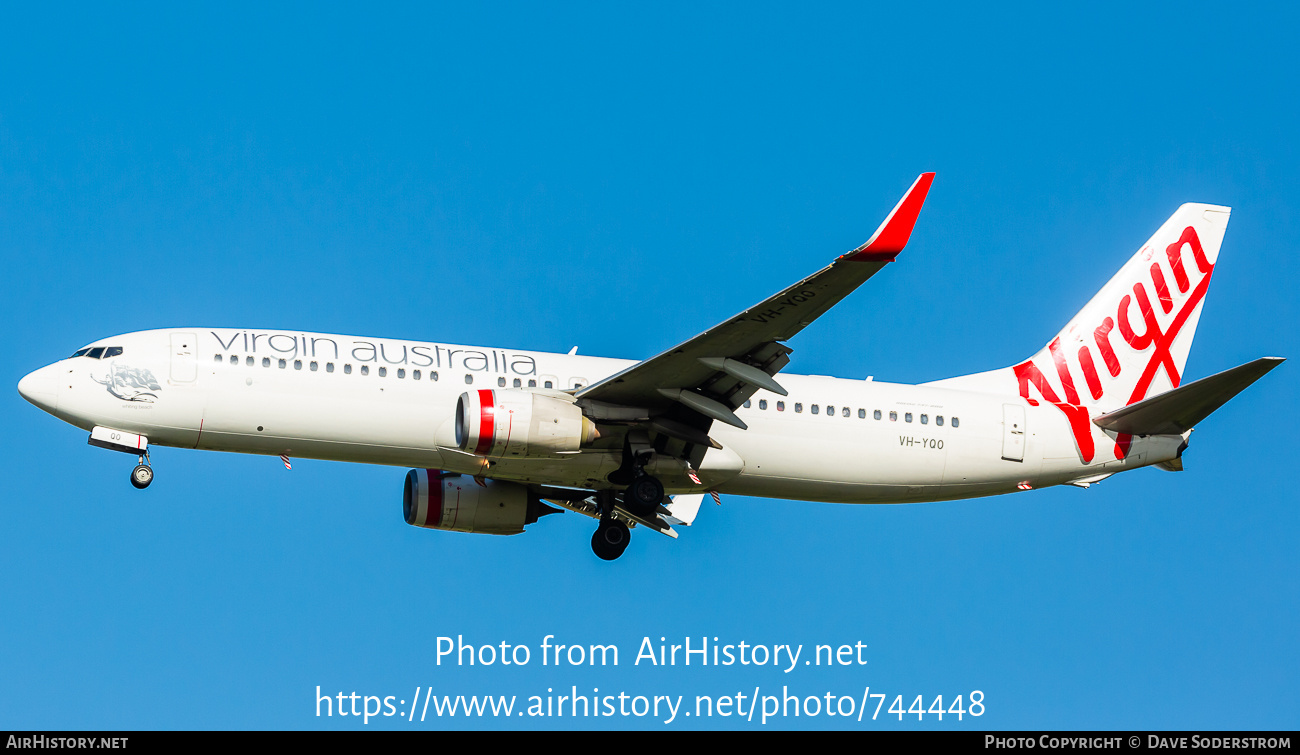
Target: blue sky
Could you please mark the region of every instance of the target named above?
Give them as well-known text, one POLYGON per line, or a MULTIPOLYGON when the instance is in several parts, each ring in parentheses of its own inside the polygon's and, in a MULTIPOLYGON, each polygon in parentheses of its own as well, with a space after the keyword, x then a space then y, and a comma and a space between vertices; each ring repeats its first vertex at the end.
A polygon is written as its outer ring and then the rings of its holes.
POLYGON ((554 515, 509 539, 416 530, 401 521, 402 469, 266 458, 158 449, 155 485, 141 493, 128 485, 129 458, 86 446, 85 434, 27 405, 13 388, 22 375, 104 335, 181 324, 323 331, 638 358, 651 356, 775 292, 863 241, 919 172, 938 173, 911 244, 896 263, 794 340, 792 371, 914 383, 1006 365, 1035 353, 1183 201, 1222 203, 1235 208, 1187 368, 1197 378, 1264 355, 1296 356, 1297 154, 1293 7, 1183 3, 1164 7, 925 4, 792 6, 768 4, 337 6, 306 4, 10 7, 0 40, 0 254, 4 260, 0 411, 13 459, 0 502, 0 728, 1112 728, 1297 728, 1297 523, 1291 433, 1298 421, 1295 368, 1287 363, 1200 425, 1179 475, 1142 469, 1096 485, 953 503, 867 508, 726 496, 676 542, 642 532, 615 564, 591 555, 587 519, 554 515), (983 691, 986 714, 962 721, 818 718, 544 718, 416 720, 316 717, 315 689, 409 699, 418 686, 453 695, 617 694, 642 695, 862 695, 864 687, 910 702, 983 691), (632 665, 645 636, 769 645, 868 644, 867 666, 794 669, 632 665), (534 659, 525 667, 437 665, 436 637, 460 635, 474 644, 528 644, 534 659), (542 668, 537 648, 547 634, 553 642, 619 645, 618 668, 542 668))

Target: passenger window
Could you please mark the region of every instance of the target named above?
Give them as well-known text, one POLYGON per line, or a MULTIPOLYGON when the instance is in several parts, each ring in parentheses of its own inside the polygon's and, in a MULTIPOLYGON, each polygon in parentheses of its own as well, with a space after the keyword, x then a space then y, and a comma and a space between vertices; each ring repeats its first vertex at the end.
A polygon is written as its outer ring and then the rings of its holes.
POLYGON ((473 384, 473 378, 472 374, 467 373, 464 378, 464 382, 467 384, 473 384))
POLYGON ((956 417, 952 417, 951 420, 951 427, 955 428, 959 427, 959 419, 956 417))
POLYGON ((554 385, 552 380, 547 380, 545 381, 544 382, 544 388, 551 389, 552 389, 554 385))
POLYGON ((913 414, 909 412, 904 414, 904 421, 907 423, 911 423, 913 420, 913 414))
POLYGON ((920 415, 920 423, 924 425, 929 423, 928 422, 928 415, 924 413, 920 415))
POLYGON ((400 379, 404 379, 406 375, 406 372, 404 368, 398 368, 397 373, 397 377, 400 379))
POLYGON ((367 376, 369 373, 369 365, 362 365, 360 368, 360 374, 363 376, 367 376))
POLYGON ((815 415, 819 413, 819 404, 812 404, 810 408, 810 413, 815 415))
POLYGON ((802 403, 796 402, 794 408, 795 413, 802 413, 803 407, 802 403))
POLYGON ((103 358, 109 358, 122 355, 123 353, 123 347, 107 347, 104 353, 103 358))
POLYGON ((935 421, 937 426, 944 426, 944 419, 943 415, 936 415, 935 421))
POLYGON ((439 380, 439 375, 437 371, 434 371, 430 373, 430 380, 435 381, 439 380))
POLYGON ((759 403, 759 409, 762 410, 766 410, 767 408, 767 400, 760 400, 759 403))
POLYGON ((898 415, 896 411, 891 411, 889 414, 889 420, 892 422, 897 421, 898 415))
POLYGON ((335 369, 334 363, 330 362, 326 364, 326 373, 333 373, 335 369))
MULTIPOLYGON (((221 354, 214 354, 214 363, 223 363, 223 358, 221 354)), ((92 350, 86 350, 89 351, 94 351, 92 350)))
POLYGON ((828 404, 826 415, 832 417, 835 415, 835 407, 828 404))
POLYGON ((278 367, 281 369, 285 369, 287 366, 287 361, 284 359, 278 359, 278 367))
POLYGON ((860 408, 858 411, 858 416, 861 420, 866 418, 866 410, 860 408))
POLYGON ((850 415, 850 407, 843 407, 841 411, 841 416, 847 419, 850 415))
POLYGON ((785 406, 784 401, 778 401, 776 405, 776 409, 778 412, 782 412, 785 410, 785 406))
POLYGON ((514 378, 512 385, 514 388, 518 388, 522 387, 522 382, 520 378, 514 378))
POLYGON ((301 370, 303 364, 301 360, 295 360, 294 363, 294 369, 297 370, 301 370))
POLYGON ((529 379, 528 382, 528 387, 533 388, 537 387, 537 383, 536 379, 529 379))
POLYGON ((387 377, 387 367, 381 366, 378 370, 378 377, 387 377))
POLYGON ((252 367, 255 366, 255 359, 251 355, 246 357, 246 366, 252 367))
POLYGON ((882 420, 882 411, 878 409, 873 411, 873 418, 876 420, 882 420))
POLYGON ((497 383, 499 388, 500 387, 505 387, 506 385, 506 378, 504 377, 499 377, 497 383))
POLYGON ((352 365, 349 363, 345 363, 343 371, 344 371, 344 374, 352 374, 352 365))
POLYGON ((239 363, 239 358, 235 355, 230 355, 229 360, 230 364, 237 366, 239 363))
POLYGON ((421 379, 421 370, 415 369, 412 372, 412 379, 417 381, 421 379))
POLYGON ((265 356, 262 360, 262 367, 269 368, 271 364, 271 359, 265 356))
POLYGON ((746 400, 743 405, 744 408, 751 408, 751 400, 746 400))
POLYGON ((309 369, 314 372, 318 370, 318 363, 315 361, 311 361, 309 365, 309 369))

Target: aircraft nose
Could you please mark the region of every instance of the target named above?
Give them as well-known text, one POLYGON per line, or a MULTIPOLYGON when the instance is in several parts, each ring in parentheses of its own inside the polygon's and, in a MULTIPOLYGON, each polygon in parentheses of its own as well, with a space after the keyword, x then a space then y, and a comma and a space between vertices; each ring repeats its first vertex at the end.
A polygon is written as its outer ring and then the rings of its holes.
POLYGON ((47 366, 32 372, 21 379, 18 385, 18 391, 22 397, 42 410, 52 413, 57 409, 57 388, 58 384, 51 368, 47 366))

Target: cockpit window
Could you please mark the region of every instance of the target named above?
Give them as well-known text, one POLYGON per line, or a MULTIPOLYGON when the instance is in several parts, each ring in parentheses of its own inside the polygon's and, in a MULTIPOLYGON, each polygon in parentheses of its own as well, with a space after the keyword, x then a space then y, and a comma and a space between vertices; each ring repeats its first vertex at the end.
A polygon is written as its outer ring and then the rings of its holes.
POLYGON ((75 358, 84 356, 95 359, 108 358, 123 355, 123 347, 87 347, 77 351, 68 358, 75 358))

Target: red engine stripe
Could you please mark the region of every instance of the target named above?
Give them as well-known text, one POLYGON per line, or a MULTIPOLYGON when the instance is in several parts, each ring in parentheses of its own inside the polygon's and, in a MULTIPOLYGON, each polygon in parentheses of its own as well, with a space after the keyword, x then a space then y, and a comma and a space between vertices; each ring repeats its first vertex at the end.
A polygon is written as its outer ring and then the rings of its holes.
POLYGON ((479 437, 475 450, 475 454, 485 454, 491 450, 494 440, 494 414, 495 406, 493 390, 479 390, 480 410, 479 437))
POLYGON ((427 494, 425 526, 430 527, 437 527, 441 526, 442 514, 443 491, 442 482, 439 476, 440 470, 426 469, 427 481, 427 494))

